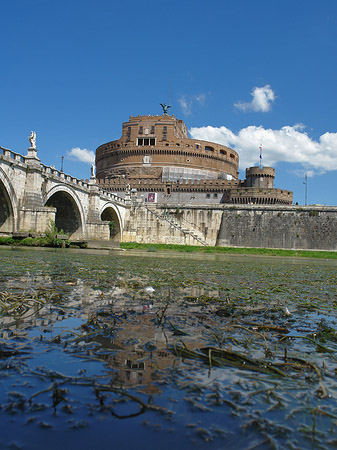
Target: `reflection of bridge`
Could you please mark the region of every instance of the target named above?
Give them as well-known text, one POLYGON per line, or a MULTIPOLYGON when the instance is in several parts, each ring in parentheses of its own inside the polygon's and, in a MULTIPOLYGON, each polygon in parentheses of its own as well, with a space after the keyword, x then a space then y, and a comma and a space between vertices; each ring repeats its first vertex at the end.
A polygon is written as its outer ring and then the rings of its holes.
POLYGON ((57 228, 70 236, 73 240, 90 239, 107 239, 112 238, 119 241, 122 237, 125 214, 129 207, 128 198, 124 199, 100 189, 96 182, 95 177, 91 177, 89 182, 77 179, 51 167, 44 166, 37 156, 37 149, 29 148, 26 157, 0 146, 0 235, 11 235, 17 232, 45 232, 51 221, 55 223, 57 228))

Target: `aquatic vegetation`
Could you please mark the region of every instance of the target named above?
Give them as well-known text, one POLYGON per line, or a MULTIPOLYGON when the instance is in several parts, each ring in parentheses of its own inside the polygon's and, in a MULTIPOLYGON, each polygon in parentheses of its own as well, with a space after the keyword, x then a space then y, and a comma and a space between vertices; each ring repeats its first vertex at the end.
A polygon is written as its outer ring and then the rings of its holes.
POLYGON ((219 254, 144 253, 71 250, 2 249, 0 263, 0 357, 2 390, 0 415, 4 430, 0 442, 3 447, 43 448, 47 435, 52 449, 64 444, 86 448, 99 445, 111 445, 111 436, 116 448, 130 447, 171 449, 173 445, 195 448, 329 448, 334 448, 336 431, 337 321, 337 274, 335 261, 230 256, 219 254))

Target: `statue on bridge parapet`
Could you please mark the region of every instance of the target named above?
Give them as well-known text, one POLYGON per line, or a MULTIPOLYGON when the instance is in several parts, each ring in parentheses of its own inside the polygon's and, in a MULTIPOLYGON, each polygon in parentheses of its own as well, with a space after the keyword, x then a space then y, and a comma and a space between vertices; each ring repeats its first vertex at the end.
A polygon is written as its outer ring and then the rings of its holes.
POLYGON ((95 174, 96 167, 94 163, 91 165, 91 178, 95 178, 96 176, 96 172, 95 174))
POLYGON ((31 131, 31 133, 29 137, 28 138, 29 142, 30 140, 31 147, 29 147, 36 150, 36 133, 35 131, 31 131))
POLYGON ((27 158, 27 162, 34 165, 40 162, 40 160, 37 156, 36 139, 36 132, 32 130, 30 136, 28 136, 28 139, 30 143, 30 147, 28 148, 28 152, 26 158, 27 158))

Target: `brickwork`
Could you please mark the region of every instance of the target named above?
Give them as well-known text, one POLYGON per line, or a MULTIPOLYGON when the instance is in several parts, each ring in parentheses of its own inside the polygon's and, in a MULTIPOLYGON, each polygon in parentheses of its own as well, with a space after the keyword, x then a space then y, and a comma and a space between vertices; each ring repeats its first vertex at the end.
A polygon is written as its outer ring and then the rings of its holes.
POLYGON ((188 138, 187 127, 182 120, 178 120, 173 116, 163 115, 161 116, 144 116, 130 117, 128 122, 123 123, 121 138, 102 145, 96 149, 96 165, 99 184, 106 190, 121 194, 128 183, 132 189, 137 189, 145 201, 151 193, 156 193, 158 202, 165 201, 173 204, 178 201, 215 203, 292 204, 292 192, 273 188, 275 169, 268 167, 253 167, 246 170, 246 180, 242 181, 238 179, 239 156, 234 150, 220 144, 188 138), (216 192, 215 196, 202 195, 216 192), (180 195, 188 192, 192 195, 180 195))
MULTIPOLYGON (((255 194, 261 193, 261 202, 268 198, 272 201, 287 201, 288 191, 281 191, 268 187, 248 187, 238 180, 228 180, 231 192, 225 190, 226 180, 215 179, 195 181, 187 180, 182 183, 166 183, 164 188, 170 187, 170 194, 163 190, 159 192, 162 196, 161 203, 147 204, 140 197, 160 186, 156 180, 142 180, 137 189, 130 190, 126 179, 108 180, 112 191, 121 187, 124 198, 103 190, 104 182, 97 185, 94 177, 85 182, 43 165, 37 157, 25 157, 8 150, 0 152, 0 236, 21 232, 45 232, 51 220, 67 230, 72 239, 97 240, 114 239, 124 241, 183 244, 306 249, 337 250, 337 207, 269 205, 261 205, 255 194), (207 196, 213 197, 219 193, 237 198, 247 197, 242 204, 207 204, 207 196), (193 205, 192 197, 204 201, 193 205), (244 202, 255 203, 250 205, 244 202)), ((252 169, 251 175, 273 177, 272 169, 261 173, 252 169)), ((182 128, 176 133, 184 133, 182 128)))
POLYGON ((174 166, 213 172, 214 178, 228 177, 236 179, 238 175, 238 154, 228 147, 210 142, 189 139, 186 126, 183 121, 177 119, 173 116, 146 116, 130 117, 129 122, 123 123, 121 138, 100 146, 96 151, 97 179, 110 178, 124 174, 128 177, 147 178, 159 178, 162 173, 162 168, 166 166, 174 166), (142 169, 151 168, 158 169, 152 173, 142 169))

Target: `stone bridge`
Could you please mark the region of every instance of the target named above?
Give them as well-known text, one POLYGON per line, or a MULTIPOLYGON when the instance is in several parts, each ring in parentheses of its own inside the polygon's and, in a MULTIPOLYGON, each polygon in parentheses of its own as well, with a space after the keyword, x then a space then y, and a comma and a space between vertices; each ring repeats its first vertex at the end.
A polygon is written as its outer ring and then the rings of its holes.
POLYGON ((112 240, 128 242, 256 247, 328 250, 337 251, 337 207, 313 205, 303 207, 297 206, 267 205, 231 205, 147 204, 138 199, 136 189, 132 190, 130 194, 126 192, 123 198, 101 189, 93 176, 87 181, 80 180, 41 163, 35 148, 29 148, 26 157, 7 149, 0 147, 0 236, 13 235, 20 232, 31 233, 44 233, 52 222, 73 240, 112 240))
POLYGON ((7 149, 0 147, 0 236, 12 235, 19 232, 29 232, 42 233, 46 231, 51 223, 55 223, 58 230, 68 234, 72 240, 103 240, 112 239, 120 241, 123 237, 125 216, 131 202, 128 196, 122 198, 100 189, 93 175, 89 181, 79 180, 60 171, 42 164, 37 155, 37 151, 34 147, 29 148, 26 157, 7 149))

